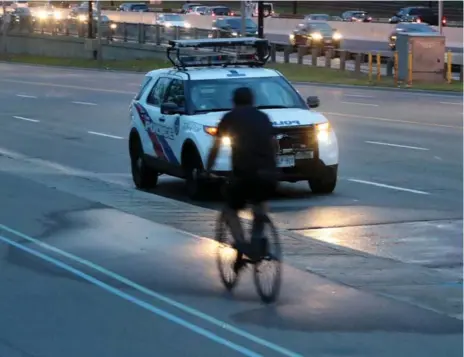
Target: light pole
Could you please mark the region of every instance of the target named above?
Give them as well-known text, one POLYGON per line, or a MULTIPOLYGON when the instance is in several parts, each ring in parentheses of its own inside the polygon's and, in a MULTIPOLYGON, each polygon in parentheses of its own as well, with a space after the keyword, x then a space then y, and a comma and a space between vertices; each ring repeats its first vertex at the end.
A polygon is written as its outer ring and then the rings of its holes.
POLYGON ((443 0, 439 0, 438 3, 438 18, 439 16, 438 22, 439 30, 440 34, 443 34, 443 14, 444 10, 443 5, 443 0))
POLYGON ((246 6, 246 2, 242 0, 241 3, 241 9, 240 7, 241 15, 241 29, 240 33, 242 37, 245 35, 246 31, 246 19, 247 15, 246 13, 247 11, 246 6))
POLYGON ((263 1, 259 1, 258 4, 258 37, 260 38, 264 38, 264 3, 263 1))
POLYGON ((7 28, 8 28, 6 12, 6 4, 4 0, 2 2, 2 45, 3 43, 2 50, 3 53, 6 57, 7 51, 7 28))
POLYGON ((101 4, 100 0, 97 0, 97 32, 98 30, 97 37, 97 58, 99 67, 101 67, 102 63, 102 37, 101 28, 102 30, 101 21, 101 4))

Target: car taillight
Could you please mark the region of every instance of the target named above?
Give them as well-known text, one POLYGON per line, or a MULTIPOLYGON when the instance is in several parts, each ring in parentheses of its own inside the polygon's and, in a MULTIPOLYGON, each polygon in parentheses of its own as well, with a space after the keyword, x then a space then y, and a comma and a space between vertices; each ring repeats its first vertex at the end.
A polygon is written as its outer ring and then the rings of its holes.
POLYGON ((419 18, 417 18, 416 21, 417 23, 421 23, 421 19, 419 18))
POLYGON ((230 16, 235 16, 234 12, 232 12, 231 11, 230 16))
POLYGON ((445 17, 442 19, 442 23, 445 24, 446 24, 447 21, 445 17))
POLYGON ((368 21, 372 21, 372 17, 368 17, 368 21))

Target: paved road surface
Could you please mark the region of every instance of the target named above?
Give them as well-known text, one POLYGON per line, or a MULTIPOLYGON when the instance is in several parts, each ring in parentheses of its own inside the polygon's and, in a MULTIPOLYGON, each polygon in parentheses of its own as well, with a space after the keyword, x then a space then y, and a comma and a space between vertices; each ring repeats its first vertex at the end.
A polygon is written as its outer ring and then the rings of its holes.
POLYGON ((187 205, 181 180, 163 178, 155 194, 133 191, 129 175, 127 153, 128 104, 141 79, 141 74, 107 73, 0 64, 0 195, 3 204, 0 213, 0 280, 5 288, 0 290, 0 356, 73 356, 220 355, 275 356, 411 356, 462 356, 462 223, 462 101, 461 97, 316 86, 295 85, 303 95, 320 95, 323 110, 337 131, 341 150, 340 184, 332 196, 312 196, 305 184, 283 184, 271 206, 280 228, 290 229, 284 245, 287 258, 282 299, 276 308, 266 308, 259 304, 249 276, 245 276, 234 297, 225 296, 216 276, 212 242, 158 224, 165 223, 200 236, 210 237, 214 216, 221 201, 214 197, 198 206, 187 205), (130 279, 129 286, 105 271, 41 247, 33 239, 55 246, 130 279), (245 331, 239 332, 195 312, 173 306, 173 302, 143 290, 143 286, 245 331), (84 272, 67 272, 30 254, 38 251, 84 272))

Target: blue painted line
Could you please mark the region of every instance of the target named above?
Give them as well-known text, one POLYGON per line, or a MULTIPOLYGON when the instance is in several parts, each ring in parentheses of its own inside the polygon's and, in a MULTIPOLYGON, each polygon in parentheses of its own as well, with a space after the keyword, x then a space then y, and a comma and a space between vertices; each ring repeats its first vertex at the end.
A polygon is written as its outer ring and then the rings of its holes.
POLYGON ((110 293, 126 300, 168 320, 182 326, 207 338, 232 349, 246 356, 253 357, 263 357, 263 356, 248 349, 218 336, 204 329, 150 304, 124 292, 89 275, 65 263, 7 238, 0 236, 0 240, 8 244, 48 262, 49 263, 77 276, 105 290, 110 293))
POLYGON ((168 159, 168 161, 174 164, 178 165, 179 163, 169 144, 163 136, 159 135, 157 135, 158 138, 160 143, 162 146, 166 156, 168 159))
MULTIPOLYGON (((288 357, 303 357, 303 356, 271 342, 254 335, 224 322, 200 311, 179 302, 140 285, 126 278, 89 261, 41 241, 4 225, 0 224, 1 229, 17 236, 27 241, 78 263, 96 271, 140 292, 178 309, 197 318, 201 319, 214 325, 220 329, 227 331, 269 349, 288 357)), ((12 242, 14 246, 21 244, 0 236, 0 240, 7 242, 12 242)), ((31 249, 25 246, 17 247, 24 250, 31 249)), ((262 355, 254 354, 248 356, 258 357, 262 355)), ((41 253, 34 251, 34 253, 41 254, 41 253)), ((53 258, 47 256, 49 260, 53 258)))

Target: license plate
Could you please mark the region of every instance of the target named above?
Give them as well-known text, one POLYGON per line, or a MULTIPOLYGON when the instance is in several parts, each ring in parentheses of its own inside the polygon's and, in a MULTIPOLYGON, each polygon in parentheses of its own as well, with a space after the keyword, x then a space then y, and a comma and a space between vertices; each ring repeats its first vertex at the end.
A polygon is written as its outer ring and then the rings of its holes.
POLYGON ((291 167, 295 166, 295 157, 292 155, 279 155, 277 158, 277 166, 282 168, 285 167, 291 167))
POLYGON ((313 159, 314 155, 313 151, 303 151, 295 154, 295 158, 298 160, 299 159, 313 159))

